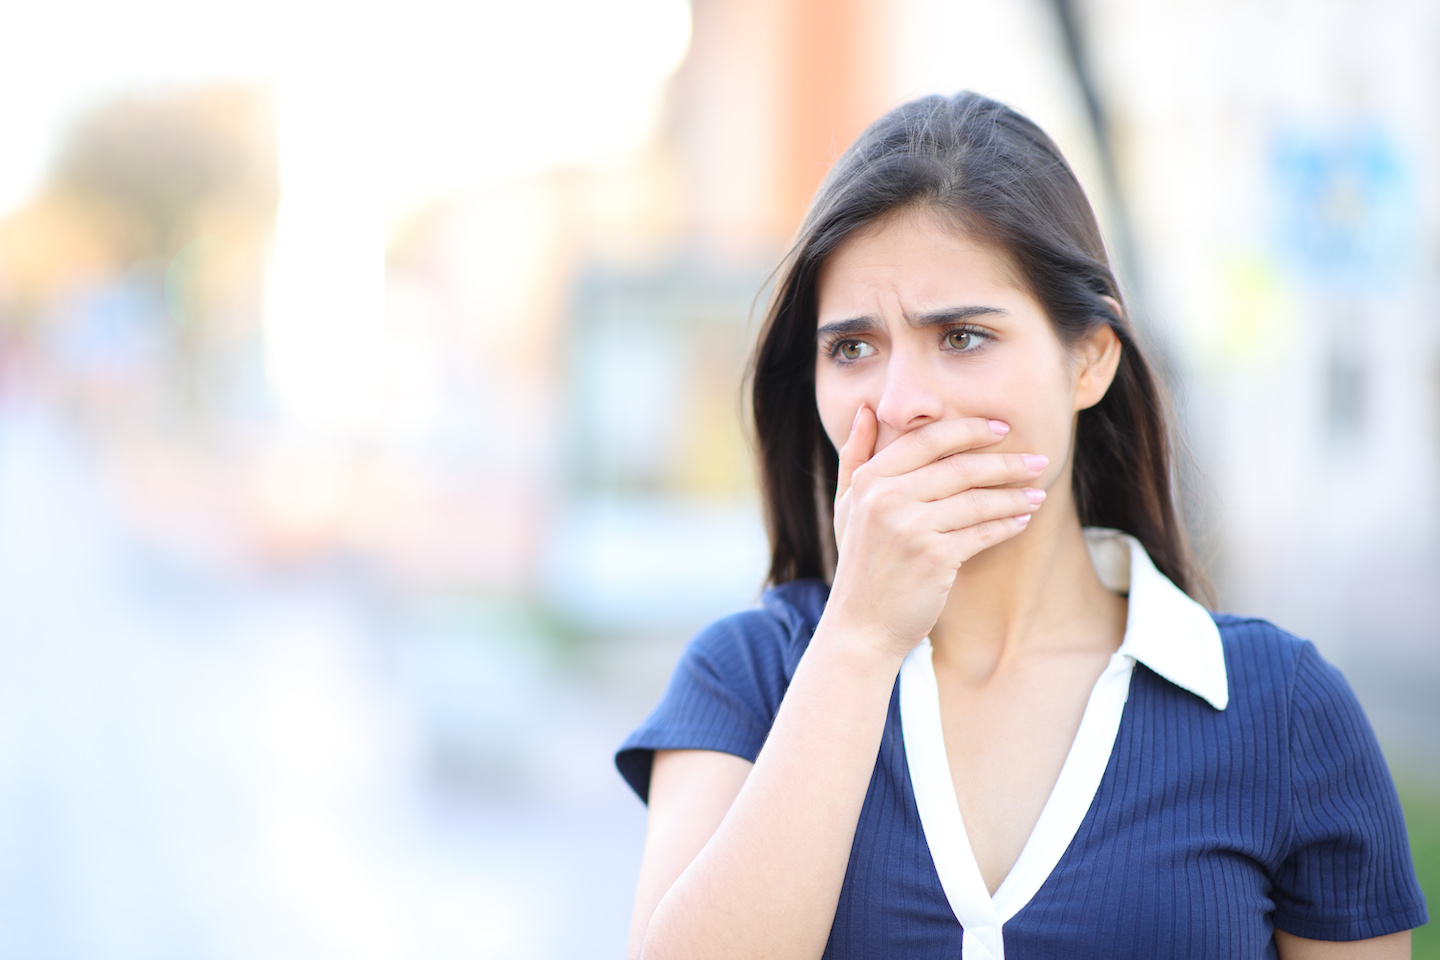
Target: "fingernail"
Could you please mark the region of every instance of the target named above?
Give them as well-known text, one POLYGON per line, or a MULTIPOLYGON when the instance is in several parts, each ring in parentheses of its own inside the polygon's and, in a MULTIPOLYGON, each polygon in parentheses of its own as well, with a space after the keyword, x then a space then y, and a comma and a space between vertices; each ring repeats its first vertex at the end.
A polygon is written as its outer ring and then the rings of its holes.
POLYGON ((1029 470, 1037 473, 1043 470, 1048 464, 1048 456, 1028 454, 1022 456, 1022 460, 1029 470))
POLYGON ((1031 518, 1031 514, 1025 514, 1013 518, 1019 527, 1024 528, 1029 522, 1031 518))
POLYGON ((858 409, 852 422, 851 433, 853 433, 858 426, 861 416, 866 406, 862 403, 858 409))
POLYGON ((998 436, 1005 436, 1010 430, 1010 426, 1003 421, 995 420, 989 420, 988 422, 994 434, 998 436))
POLYGON ((1033 488, 1025 488, 1024 492, 1030 503, 1037 506, 1045 500, 1047 495, 1044 490, 1033 488))

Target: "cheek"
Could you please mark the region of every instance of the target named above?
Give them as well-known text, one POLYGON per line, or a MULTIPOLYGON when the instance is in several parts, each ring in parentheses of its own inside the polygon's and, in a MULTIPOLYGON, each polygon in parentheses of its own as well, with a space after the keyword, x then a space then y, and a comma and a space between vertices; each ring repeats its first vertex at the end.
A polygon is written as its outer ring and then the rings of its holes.
POLYGON ((838 452, 848 438, 855 414, 860 404, 865 398, 853 383, 848 383, 842 378, 827 375, 828 371, 817 364, 815 383, 816 406, 825 433, 838 452))
POLYGON ((1012 431, 999 447, 1007 451, 1044 454, 1050 458, 1052 464, 1059 464, 1069 453, 1074 415, 1071 395, 1066 389, 1066 379, 1056 371, 1047 371, 1047 375, 1025 377, 997 395, 993 415, 1011 425, 1012 431))

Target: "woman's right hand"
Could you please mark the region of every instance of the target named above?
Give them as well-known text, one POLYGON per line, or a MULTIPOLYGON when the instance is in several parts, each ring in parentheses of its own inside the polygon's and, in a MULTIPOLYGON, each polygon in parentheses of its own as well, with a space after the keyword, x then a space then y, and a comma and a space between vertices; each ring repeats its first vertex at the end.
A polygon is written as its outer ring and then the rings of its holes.
POLYGON ((960 565, 982 549, 1018 533, 1034 507, 1025 490, 1002 486, 1032 481, 1044 461, 987 451, 1008 429, 982 419, 938 421, 909 432, 875 452, 878 425, 872 410, 862 407, 841 452, 836 517, 839 558, 835 580, 820 623, 792 676, 755 763, 707 751, 658 752, 652 772, 650 825, 633 926, 632 954, 648 958, 820 957, 831 933, 856 831, 884 734, 896 676, 889 672, 930 631, 944 604, 960 565))
POLYGON ((844 635, 868 638, 883 652, 902 657, 929 633, 942 611, 961 564, 983 550, 1019 534, 1045 497, 1043 490, 1002 486, 1035 479, 1048 463, 1044 456, 976 451, 1000 441, 1010 430, 1005 423, 978 418, 937 420, 905 433, 876 453, 878 425, 874 412, 862 403, 840 455, 834 523, 839 560, 824 618, 844 635))

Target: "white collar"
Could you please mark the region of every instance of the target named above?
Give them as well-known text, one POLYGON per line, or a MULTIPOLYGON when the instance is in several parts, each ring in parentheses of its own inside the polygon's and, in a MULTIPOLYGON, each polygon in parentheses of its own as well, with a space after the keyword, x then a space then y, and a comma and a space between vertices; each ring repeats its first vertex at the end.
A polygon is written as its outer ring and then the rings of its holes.
POLYGON ((1095 569, 1107 590, 1130 595, 1125 635, 1118 653, 1129 656, 1172 683, 1205 700, 1218 711, 1228 706, 1228 684, 1220 633, 1209 613, 1157 570, 1138 539, 1119 531, 1105 528, 1085 528, 1084 533, 1095 569))
POLYGON ((937 687, 928 638, 908 654, 900 670, 900 707, 902 734, 915 802, 941 885, 957 919, 964 926, 962 954, 976 960, 1004 960, 1003 925, 1032 899, 1070 845, 1100 785, 1117 736, 1135 662, 1143 662, 1150 670, 1222 710, 1228 705, 1228 686, 1219 631, 1207 612, 1158 572, 1137 540, 1119 531, 1088 527, 1084 534, 1097 572, 1107 589, 1130 594, 1125 637, 1092 689, 1077 732, 1056 783, 1021 854, 993 897, 988 893, 975 860, 959 810, 945 748, 937 687))

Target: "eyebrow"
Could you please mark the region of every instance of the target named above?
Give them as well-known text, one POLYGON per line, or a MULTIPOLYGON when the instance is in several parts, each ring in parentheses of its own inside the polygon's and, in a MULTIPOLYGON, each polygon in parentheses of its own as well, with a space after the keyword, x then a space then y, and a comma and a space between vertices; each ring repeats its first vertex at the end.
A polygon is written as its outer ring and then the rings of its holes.
MULTIPOLYGON (((949 307, 905 316, 906 321, 913 327, 921 328, 958 323, 980 316, 1009 315, 1009 311, 995 307, 975 305, 971 306, 949 307)), ((831 322, 820 326, 816 332, 817 340, 835 336, 854 335, 873 332, 880 326, 880 319, 873 314, 831 322)))

